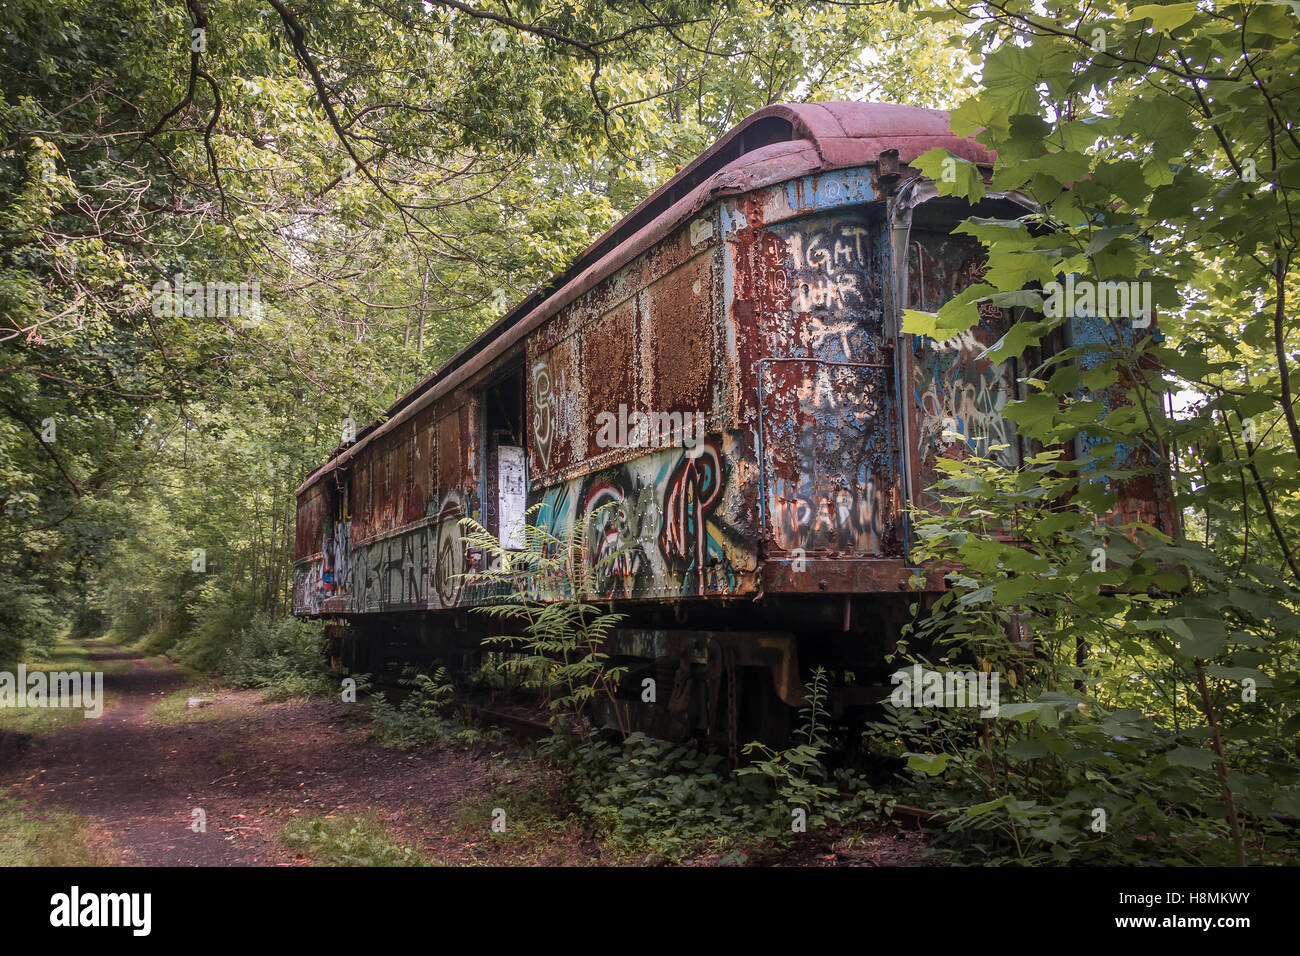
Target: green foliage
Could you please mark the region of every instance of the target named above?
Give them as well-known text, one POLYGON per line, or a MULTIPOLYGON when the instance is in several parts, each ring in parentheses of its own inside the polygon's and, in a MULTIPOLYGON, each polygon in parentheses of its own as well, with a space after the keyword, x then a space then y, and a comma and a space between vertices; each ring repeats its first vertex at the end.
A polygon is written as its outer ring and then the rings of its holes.
POLYGON ((237 686, 268 689, 268 699, 333 694, 338 692, 338 678, 329 671, 325 657, 325 641, 322 624, 289 617, 273 618, 259 611, 225 651, 220 670, 224 677, 237 686))
POLYGON ((0 796, 0 867, 35 866, 44 867, 65 866, 88 867, 120 865, 120 855, 83 817, 45 805, 30 805, 8 796, 0 796))
POLYGON ((747 744, 744 752, 763 754, 753 765, 732 771, 724 756, 651 739, 637 732, 628 736, 621 745, 556 736, 541 749, 543 754, 569 767, 576 806, 591 816, 604 838, 623 852, 643 854, 668 862, 728 850, 734 855, 772 841, 779 843, 797 838, 797 834, 832 827, 854 829, 876 825, 892 812, 893 800, 877 795, 862 778, 845 769, 831 773, 824 763, 829 747, 825 718, 826 672, 817 668, 808 687, 809 706, 800 711, 805 718, 792 747, 777 751, 758 743, 747 744), (795 810, 802 811, 804 827, 794 830, 795 810))
POLYGON ((814 670, 808 689, 808 705, 799 711, 804 721, 795 735, 795 744, 787 749, 775 750, 759 742, 747 743, 743 749, 745 756, 758 753, 763 756, 752 765, 739 771, 740 775, 760 774, 767 778, 776 792, 788 806, 800 808, 811 815, 807 822, 814 826, 822 826, 829 819, 818 812, 837 791, 825 785, 829 775, 823 762, 830 745, 826 735, 828 714, 824 706, 827 690, 827 675, 824 668, 819 667, 814 670))
POLYGON ((858 775, 846 769, 831 773, 825 763, 833 741, 829 738, 828 713, 825 708, 829 676, 824 668, 816 667, 807 688, 808 705, 799 710, 803 722, 795 733, 793 746, 777 750, 757 741, 745 744, 744 755, 760 754, 761 758, 737 772, 742 777, 762 775, 774 792, 773 806, 781 821, 775 835, 790 828, 792 809, 804 810, 804 824, 809 827, 820 829, 829 825, 860 824, 874 821, 893 811, 888 797, 879 799, 858 775))
POLYGON ((1140 526, 1125 530, 1102 526, 1078 488, 1078 470, 1065 468, 1058 454, 1044 452, 1012 470, 977 456, 945 464, 948 476, 938 486, 949 513, 915 514, 921 557, 961 564, 949 591, 922 611, 900 651, 903 660, 928 663, 923 648, 945 665, 967 660, 1001 677, 1004 699, 995 718, 982 718, 976 710, 912 709, 888 713, 874 728, 880 753, 910 760, 909 799, 948 811, 948 848, 979 862, 1149 862, 1153 842, 1173 861, 1225 864, 1238 860, 1237 835, 1249 861, 1291 858, 1298 848, 1276 815, 1289 816, 1299 791, 1293 739, 1284 729, 1297 710, 1294 591, 1272 571, 1258 567, 1227 574, 1212 554, 1193 542, 1170 542, 1140 526))
MULTIPOLYGON (((499 741, 503 737, 498 729, 479 726, 466 714, 455 706, 454 689, 443 667, 439 666, 429 673, 413 667, 406 668, 399 683, 411 689, 398 705, 394 705, 383 692, 374 693, 367 701, 376 739, 385 745, 406 748, 427 744, 448 742, 468 745, 499 741)), ((358 690, 363 690, 369 682, 359 683, 358 690)))
MULTIPOLYGON (((210 672, 220 669, 235 652, 236 646, 268 658, 275 650, 266 646, 268 623, 265 613, 255 611, 255 603, 251 595, 245 591, 228 592, 219 581, 209 580, 198 586, 193 592, 185 617, 190 622, 183 634, 174 644, 169 644, 163 635, 156 634, 144 642, 160 650, 165 649, 177 660, 196 670, 210 672)), ((233 658, 229 664, 237 666, 233 658)))
POLYGON ((621 749, 606 745, 596 771, 577 787, 577 806, 594 821, 600 835, 623 852, 647 854, 676 863, 689 856, 757 843, 765 833, 789 832, 789 813, 771 805, 772 791, 761 778, 738 776, 728 768, 724 755, 709 754, 632 734, 621 749))
POLYGON ((373 818, 357 815, 300 815, 292 818, 281 827, 278 838, 290 849, 302 854, 318 865, 364 867, 403 867, 436 865, 425 858, 415 846, 396 843, 383 825, 373 818))
POLYGON ((27 654, 38 655, 48 651, 66 622, 60 619, 48 594, 44 593, 39 586, 26 582, 0 580, 0 669, 10 669, 27 654))
MULTIPOLYGON (((1300 343, 1292 312, 1299 285, 1295 218, 1300 150, 1282 105, 1296 81, 1298 16, 1295 5, 1042 6, 1031 9, 958 4, 929 16, 967 26, 964 44, 983 63, 982 88, 952 113, 954 132, 976 136, 998 154, 991 188, 1016 191, 1035 205, 1019 218, 971 218, 959 229, 983 241, 990 254, 982 285, 931 315, 909 313, 908 330, 951 337, 974 324, 976 299, 1019 310, 1019 322, 985 357, 1019 362, 1022 394, 1004 410, 1027 442, 1024 466, 1009 471, 988 458, 938 461, 946 513, 918 515, 919 557, 959 564, 952 591, 919 613, 908 660, 976 661, 1005 676, 1013 694, 992 721, 952 712, 887 715, 881 737, 916 769, 915 797, 949 808, 951 845, 974 860, 1150 862, 1154 851, 1169 862, 1266 862, 1295 859, 1295 833, 1280 824, 1295 808, 1300 660, 1297 656, 1300 447, 1290 369, 1300 343), (1082 281, 1150 282, 1160 326, 1120 317, 1043 361, 1031 348, 1066 325, 1069 310, 1048 310, 1050 283, 1071 275, 1082 281), (1172 472, 1177 520, 1114 510, 1119 498, 1149 497, 1172 472)), ((942 190, 975 200, 987 185, 958 174, 942 190)), ((933 173, 942 156, 922 160, 933 173)))
POLYGON ((586 546, 586 536, 616 502, 596 508, 583 523, 573 525, 561 537, 532 522, 541 506, 536 504, 524 517, 524 549, 517 551, 505 550, 488 530, 470 518, 461 520, 469 533, 462 539, 469 548, 481 550, 486 568, 465 576, 478 586, 487 585, 499 595, 477 611, 493 618, 522 625, 523 634, 486 637, 483 645, 505 651, 500 665, 504 674, 520 678, 518 685, 542 691, 548 703, 556 732, 577 735, 590 744, 594 703, 608 704, 624 737, 630 732, 625 704, 617 698, 618 685, 628 669, 624 666, 611 666, 604 648, 611 632, 626 615, 604 612, 587 600, 596 594, 595 584, 626 552, 617 551, 592 559, 586 546))

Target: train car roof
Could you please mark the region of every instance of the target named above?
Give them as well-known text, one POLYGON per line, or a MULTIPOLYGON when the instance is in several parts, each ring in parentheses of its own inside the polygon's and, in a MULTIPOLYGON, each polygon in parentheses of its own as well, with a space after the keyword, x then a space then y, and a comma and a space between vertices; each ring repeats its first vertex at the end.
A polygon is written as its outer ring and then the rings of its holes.
POLYGON ((515 307, 389 407, 384 417, 358 430, 355 441, 334 449, 328 462, 311 473, 297 490, 298 494, 352 457, 363 446, 400 425, 443 394, 461 384, 520 341, 530 331, 669 234, 720 196, 739 194, 794 178, 826 171, 877 163, 884 151, 897 150, 899 163, 909 163, 933 147, 943 147, 961 158, 990 167, 996 156, 972 139, 953 135, 946 111, 883 103, 826 102, 768 106, 750 115, 671 178, 589 246, 569 268, 515 307))

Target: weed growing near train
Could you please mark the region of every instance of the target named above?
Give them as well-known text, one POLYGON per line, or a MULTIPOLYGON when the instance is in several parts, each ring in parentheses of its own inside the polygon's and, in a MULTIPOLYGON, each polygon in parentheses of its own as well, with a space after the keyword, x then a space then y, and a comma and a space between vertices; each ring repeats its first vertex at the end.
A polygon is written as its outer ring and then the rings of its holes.
POLYGON ((783 843, 806 834, 825 834, 831 826, 843 832, 873 826, 889 816, 894 801, 876 794, 861 778, 847 770, 831 772, 825 763, 831 746, 825 702, 829 675, 818 667, 807 687, 808 706, 800 710, 803 720, 790 747, 777 750, 757 742, 747 744, 743 752, 760 756, 753 764, 733 771, 724 756, 633 734, 619 745, 604 743, 604 760, 577 762, 571 787, 576 805, 593 818, 603 836, 618 848, 676 862, 688 856, 727 850, 757 850, 769 843, 783 843))
POLYGON ((752 766, 733 771, 723 756, 630 733, 628 714, 616 692, 627 668, 611 666, 603 646, 622 617, 588 602, 602 573, 621 558, 622 552, 591 554, 585 546, 588 529, 597 527, 608 504, 594 511, 586 523, 559 537, 526 522, 523 551, 502 550, 496 537, 472 519, 465 519, 467 546, 480 551, 486 569, 466 575, 467 584, 499 590, 498 602, 477 610, 503 620, 523 624, 523 635, 486 638, 485 645, 503 652, 497 665, 507 681, 543 692, 550 703, 554 733, 540 748, 542 755, 568 768, 569 799, 592 819, 603 837, 620 850, 672 861, 726 847, 754 846, 834 825, 844 827, 871 825, 889 813, 889 804, 847 770, 832 774, 824 763, 831 745, 826 708, 828 674, 820 667, 814 672, 794 745, 778 750, 754 741, 743 752, 760 756, 752 766), (614 736, 602 732, 597 706, 617 724, 614 736))
POLYGON ((625 616, 604 611, 593 602, 596 582, 626 554, 619 550, 591 559, 586 545, 589 529, 596 527, 612 503, 593 510, 584 523, 577 523, 560 537, 529 521, 542 506, 536 505, 526 511, 523 528, 524 548, 518 551, 502 548, 498 539, 472 518, 463 519, 465 545, 483 555, 483 568, 464 576, 469 584, 496 592, 495 602, 475 610, 490 617, 522 626, 522 634, 485 638, 484 645, 502 652, 499 664, 504 676, 516 678, 519 686, 535 688, 545 695, 557 732, 575 735, 590 749, 598 704, 610 711, 624 737, 630 732, 626 708, 615 693, 627 667, 611 666, 604 648, 612 631, 625 616))
MULTIPOLYGON (((376 740, 387 745, 405 748, 426 744, 444 742, 470 745, 503 739, 498 728, 480 726, 454 701, 454 688, 443 666, 437 666, 430 672, 407 666, 398 682, 410 691, 398 704, 391 703, 384 692, 373 693, 367 700, 368 711, 373 723, 376 740)), ((371 683, 363 676, 357 682, 357 692, 364 692, 371 683)))

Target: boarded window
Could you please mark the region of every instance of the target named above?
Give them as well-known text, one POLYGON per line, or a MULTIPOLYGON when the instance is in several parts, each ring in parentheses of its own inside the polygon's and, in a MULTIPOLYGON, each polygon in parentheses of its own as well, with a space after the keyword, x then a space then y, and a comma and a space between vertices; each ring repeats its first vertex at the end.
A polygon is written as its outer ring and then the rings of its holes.
POLYGON ((309 558, 321 551, 321 539, 323 502, 322 498, 323 488, 322 484, 316 484, 307 489, 299 499, 297 510, 297 520, 295 538, 295 559, 309 558))
POLYGON ((391 527, 396 528, 404 522, 409 491, 410 464, 413 436, 410 425, 404 425, 397 428, 389 435, 391 492, 393 500, 392 509, 391 527))
POLYGON ((427 513, 430 500, 433 470, 435 466, 433 460, 433 423, 430 415, 422 415, 416 419, 413 458, 411 465, 411 494, 408 503, 408 520, 413 520, 423 516, 427 513))
POLYGON ((437 424, 437 491, 440 497, 444 497, 460 488, 463 480, 464 462, 463 464, 461 437, 461 415, 459 409, 440 419, 437 424))
POLYGON ((707 416, 712 410, 717 372, 722 364, 717 347, 717 315, 713 293, 713 256, 703 255, 691 260, 647 288, 642 297, 643 305, 641 319, 644 343, 643 380, 648 382, 644 401, 650 410, 661 412, 690 412, 707 416))
POLYGON ((375 502, 376 532, 387 532, 393 527, 392 508, 393 502, 392 485, 391 446, 387 440, 381 439, 377 442, 376 475, 375 502))
POLYGON ((362 538, 368 535, 371 522, 370 495, 370 469, 369 456, 363 452, 358 457, 353 469, 354 501, 354 514, 353 535, 354 539, 362 538))

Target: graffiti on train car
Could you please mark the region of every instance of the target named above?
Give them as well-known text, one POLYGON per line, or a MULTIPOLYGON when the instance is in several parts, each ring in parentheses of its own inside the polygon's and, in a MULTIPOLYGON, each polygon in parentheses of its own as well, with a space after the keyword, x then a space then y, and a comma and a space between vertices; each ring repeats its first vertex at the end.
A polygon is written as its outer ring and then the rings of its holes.
POLYGON ((293 604, 296 611, 312 614, 320 614, 323 608, 324 592, 322 585, 322 562, 318 559, 298 563, 294 569, 294 581, 293 604))
POLYGON ((550 370, 544 362, 537 362, 532 367, 533 429, 534 443, 543 464, 543 469, 549 468, 551 448, 556 426, 555 396, 552 391, 550 370))
POLYGON ((689 454, 682 449, 663 450, 547 489, 536 523, 554 536, 565 536, 577 521, 590 522, 584 531, 588 563, 594 567, 605 561, 595 587, 601 597, 637 597, 732 593, 738 586, 737 570, 754 567, 752 552, 747 558, 743 545, 718 508, 725 492, 724 454, 716 435, 706 439, 699 454, 689 454))
POLYGON ((793 309, 796 314, 810 314, 828 310, 835 314, 835 326, 816 335, 818 341, 832 332, 844 340, 845 360, 853 360, 846 337, 861 330, 845 310, 860 310, 866 303, 862 287, 863 270, 869 265, 864 245, 871 234, 865 225, 852 222, 838 222, 809 229, 792 228, 785 238, 792 282, 793 309))
POLYGON ((326 532, 324 552, 324 568, 322 581, 328 597, 337 597, 350 594, 352 586, 352 566, 351 535, 352 521, 348 519, 335 523, 331 531, 326 532))
MULTIPOLYGON (((783 241, 775 250, 782 268, 761 268, 770 307, 762 310, 767 357, 759 359, 765 502, 771 543, 780 551, 804 550, 858 555, 897 551, 899 444, 890 352, 885 346, 884 300, 878 277, 881 266, 879 235, 860 214, 810 216, 771 230, 783 241)), ((754 243, 756 249, 774 250, 770 243, 754 243)))
POLYGON ((917 337, 914 343, 914 397, 920 409, 919 448, 924 458, 931 453, 948 454, 953 446, 960 443, 978 455, 992 458, 1007 466, 1014 466, 1018 459, 1015 427, 1002 413, 1015 394, 1004 367, 977 357, 1000 336, 982 323, 988 342, 981 341, 972 330, 946 341, 936 342, 917 337))
MULTIPOLYGON (((555 536, 566 535, 577 519, 588 523, 586 559, 592 567, 614 554, 596 585, 602 597, 638 597, 735 593, 739 584, 738 571, 754 569, 756 561, 752 546, 747 549, 722 513, 727 471, 721 436, 710 436, 699 447, 666 449, 552 487, 543 494, 536 522, 555 536)), ((408 608, 449 608, 483 603, 500 589, 500 582, 480 581, 471 573, 482 556, 469 552, 463 541, 464 496, 452 491, 437 504, 437 519, 410 531, 352 545, 350 521, 340 523, 327 533, 321 556, 295 566, 294 606, 306 613, 359 613, 408 608)))
POLYGON ((890 416, 893 406, 877 369, 827 364, 809 360, 799 363, 778 363, 765 368, 764 393, 776 396, 770 407, 786 413, 769 424, 765 411, 765 440, 771 448, 792 430, 798 429, 792 455, 787 452, 769 473, 768 508, 773 544, 785 551, 797 549, 852 554, 882 553, 886 548, 900 504, 896 498, 897 482, 890 477, 897 469, 895 431, 890 416))
POLYGON ((450 492, 442 501, 437 523, 429 528, 430 538, 434 543, 433 550, 434 562, 432 584, 440 606, 452 607, 458 604, 464 583, 463 576, 468 569, 466 550, 461 538, 464 532, 459 522, 466 512, 462 496, 457 492, 450 492))
POLYGON ((438 519, 411 531, 352 546, 352 520, 340 521, 325 531, 320 558, 300 563, 295 567, 294 606, 310 613, 335 612, 359 612, 398 607, 450 607, 458 604, 463 586, 461 577, 468 567, 460 522, 465 513, 462 494, 451 490, 439 503, 430 504, 430 512, 437 508, 438 519))
POLYGON ((426 606, 429 602, 431 579, 427 527, 415 531, 383 539, 357 549, 355 555, 354 589, 352 603, 356 609, 368 609, 403 606, 426 606))
POLYGON ((543 472, 551 467, 557 435, 572 435, 578 414, 579 394, 571 386, 568 379, 568 368, 564 365, 559 366, 555 374, 546 361, 535 361, 531 367, 532 438, 543 472))
POLYGON ((351 589, 352 574, 351 530, 353 521, 346 519, 332 524, 326 523, 321 531, 319 557, 308 562, 301 562, 294 568, 294 606, 316 614, 326 610, 326 602, 345 600, 351 589))
POLYGON ((768 294, 782 295, 788 288, 788 300, 777 303, 776 321, 766 323, 768 355, 816 357, 825 361, 854 362, 877 361, 883 330, 883 304, 869 277, 873 268, 879 268, 878 246, 871 230, 859 219, 825 215, 782 225, 773 231, 783 240, 781 271, 786 279, 768 294))
MULTIPOLYGON (((1018 437, 1014 424, 1002 414, 1015 395, 1014 371, 1009 363, 997 364, 979 356, 1005 333, 1011 320, 1000 308, 986 302, 979 305, 979 324, 946 341, 936 341, 920 336, 913 336, 912 396, 916 426, 916 453, 921 467, 923 488, 935 481, 934 459, 972 453, 989 457, 1010 468, 1019 463, 1018 437)), ((967 287, 981 281, 987 266, 981 246, 967 237, 915 232, 909 248, 909 300, 915 308, 932 312, 967 287)))

